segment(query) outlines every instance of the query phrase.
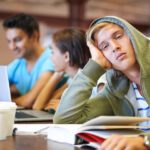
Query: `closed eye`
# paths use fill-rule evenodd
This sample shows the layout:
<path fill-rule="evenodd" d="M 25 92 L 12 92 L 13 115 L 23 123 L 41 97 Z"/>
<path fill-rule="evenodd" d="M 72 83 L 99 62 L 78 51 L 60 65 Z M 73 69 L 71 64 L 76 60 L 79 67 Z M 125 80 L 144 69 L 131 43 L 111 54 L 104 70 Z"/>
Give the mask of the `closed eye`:
<path fill-rule="evenodd" d="M 120 39 L 124 36 L 121 34 L 120 34 L 116 36 L 115 39 Z"/>
<path fill-rule="evenodd" d="M 102 51 L 107 49 L 109 47 L 109 43 L 102 43 L 99 47 L 101 51 L 102 49 Z"/>
<path fill-rule="evenodd" d="M 121 39 L 124 35 L 124 32 L 122 31 L 117 31 L 119 32 L 115 32 L 113 36 L 115 40 L 116 39 L 117 41 L 117 39 Z"/>

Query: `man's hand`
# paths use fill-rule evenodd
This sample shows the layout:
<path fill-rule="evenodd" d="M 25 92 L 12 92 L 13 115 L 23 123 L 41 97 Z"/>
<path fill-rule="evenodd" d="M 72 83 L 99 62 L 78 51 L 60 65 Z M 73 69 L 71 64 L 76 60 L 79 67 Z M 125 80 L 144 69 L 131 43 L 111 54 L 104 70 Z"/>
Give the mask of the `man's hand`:
<path fill-rule="evenodd" d="M 92 43 L 88 41 L 87 40 L 87 44 L 89 48 L 91 53 L 92 59 L 93 60 L 99 64 L 99 65 L 105 69 L 110 69 L 112 67 L 111 63 L 110 63 L 99 49 Z"/>
<path fill-rule="evenodd" d="M 16 85 L 12 84 L 11 86 L 10 84 L 10 88 L 11 96 L 12 100 L 20 96 L 21 95 L 16 87 Z"/>
<path fill-rule="evenodd" d="M 107 140 L 102 143 L 104 144 L 102 144 L 100 149 L 103 150 L 148 150 L 148 148 L 144 145 L 144 141 L 143 137 L 137 136 L 139 137 L 127 137 L 119 135 L 112 135 L 112 136 L 107 139 Z"/>

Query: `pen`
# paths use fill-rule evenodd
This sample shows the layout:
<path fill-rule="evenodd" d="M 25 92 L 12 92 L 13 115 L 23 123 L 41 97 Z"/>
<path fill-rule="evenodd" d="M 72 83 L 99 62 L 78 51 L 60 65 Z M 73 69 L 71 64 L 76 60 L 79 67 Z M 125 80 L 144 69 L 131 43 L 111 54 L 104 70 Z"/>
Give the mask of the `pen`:
<path fill-rule="evenodd" d="M 14 128 L 12 134 L 14 137 L 16 134 L 17 128 Z"/>
<path fill-rule="evenodd" d="M 40 129 L 34 132 L 36 134 L 38 134 L 45 130 L 49 128 L 49 126 L 48 125 L 47 127 Z"/>
<path fill-rule="evenodd" d="M 45 127 L 34 132 L 18 131 L 18 128 L 15 127 L 13 130 L 12 136 L 13 134 L 13 136 L 18 135 L 34 135 L 39 134 L 43 131 L 49 128 L 49 126 Z"/>

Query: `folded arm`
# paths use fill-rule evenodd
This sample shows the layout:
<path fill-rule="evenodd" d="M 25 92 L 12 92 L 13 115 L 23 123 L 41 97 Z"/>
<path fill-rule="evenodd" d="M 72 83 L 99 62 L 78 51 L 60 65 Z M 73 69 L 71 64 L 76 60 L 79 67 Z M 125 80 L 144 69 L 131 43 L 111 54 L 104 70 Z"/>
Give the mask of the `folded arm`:
<path fill-rule="evenodd" d="M 14 102 L 16 102 L 16 104 L 20 106 L 24 106 L 26 108 L 32 108 L 32 106 L 35 100 L 39 94 L 40 92 L 43 88 L 49 79 L 52 75 L 54 73 L 49 72 L 46 72 L 42 73 L 40 77 L 37 81 L 33 88 L 27 93 L 26 94 L 19 97 L 15 99 L 14 98 Z"/>
<path fill-rule="evenodd" d="M 78 73 L 75 77 L 72 83 L 64 93 L 62 97 L 58 108 L 54 116 L 54 123 L 79 123 L 83 123 L 84 122 L 100 115 L 112 115 L 113 113 L 109 102 L 107 98 L 106 99 L 106 94 L 107 93 L 103 92 L 97 96 L 90 99 L 91 94 L 92 90 L 100 76 L 106 71 L 99 67 L 99 65 L 92 60 L 90 60 L 83 70 Z"/>
<path fill-rule="evenodd" d="M 37 97 L 33 105 L 33 109 L 35 109 L 39 110 L 44 108 L 46 103 L 48 103 L 48 102 L 52 96 L 55 90 L 57 85 L 63 78 L 63 73 L 61 73 L 55 72 L 46 84 L 45 86 Z"/>

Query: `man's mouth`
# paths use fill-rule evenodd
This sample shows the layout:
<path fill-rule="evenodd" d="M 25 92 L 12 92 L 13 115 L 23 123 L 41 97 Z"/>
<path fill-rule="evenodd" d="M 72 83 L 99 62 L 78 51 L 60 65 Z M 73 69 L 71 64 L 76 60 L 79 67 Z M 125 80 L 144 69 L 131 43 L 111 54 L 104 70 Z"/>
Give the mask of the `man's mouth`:
<path fill-rule="evenodd" d="M 125 58 L 126 54 L 127 53 L 120 53 L 116 56 L 116 60 L 123 60 Z"/>
<path fill-rule="evenodd" d="M 16 55 L 18 55 L 20 52 L 20 50 L 15 50 L 12 52 Z"/>
<path fill-rule="evenodd" d="M 13 53 L 14 57 L 18 58 L 22 57 L 22 53 L 21 55 L 20 51 L 13 51 Z"/>

